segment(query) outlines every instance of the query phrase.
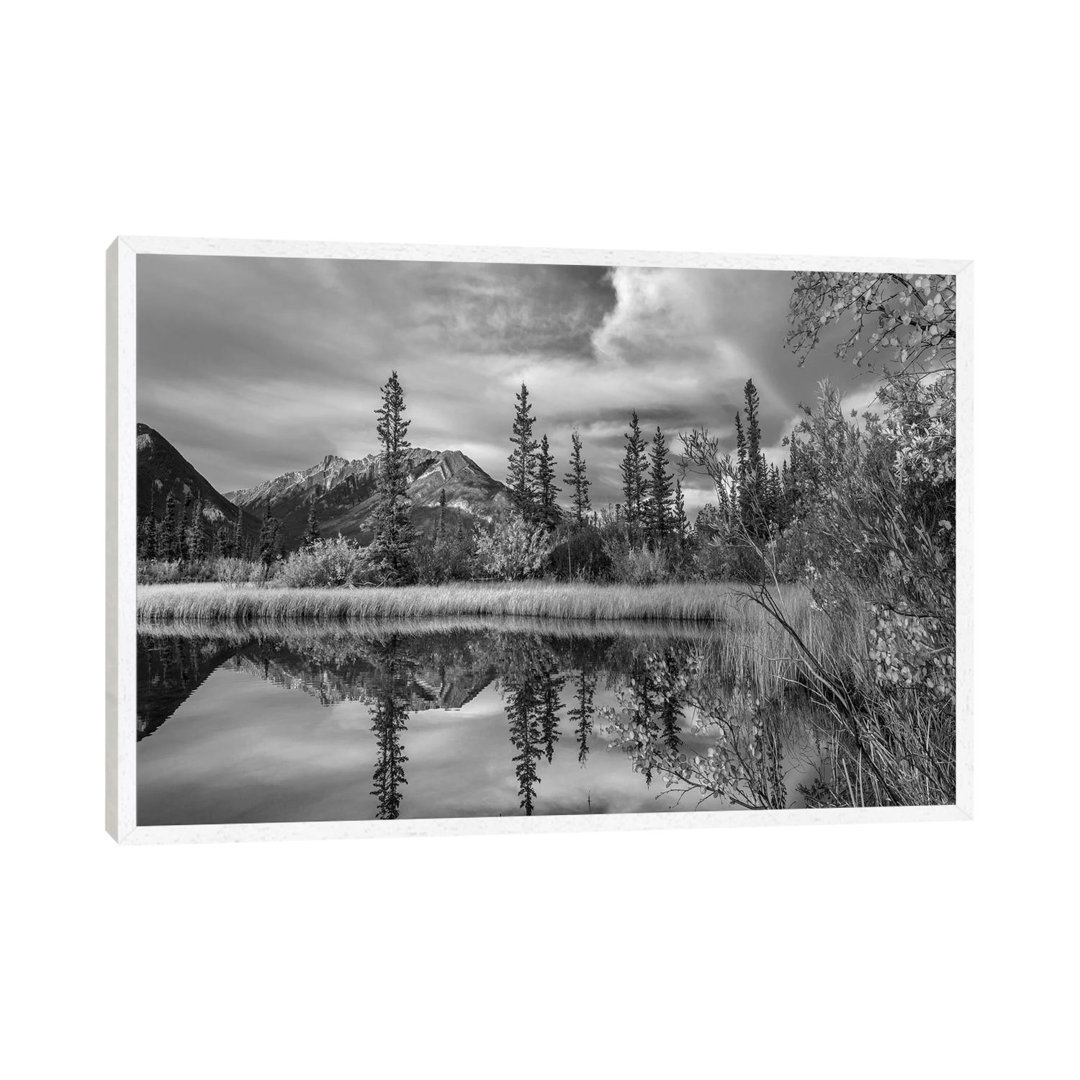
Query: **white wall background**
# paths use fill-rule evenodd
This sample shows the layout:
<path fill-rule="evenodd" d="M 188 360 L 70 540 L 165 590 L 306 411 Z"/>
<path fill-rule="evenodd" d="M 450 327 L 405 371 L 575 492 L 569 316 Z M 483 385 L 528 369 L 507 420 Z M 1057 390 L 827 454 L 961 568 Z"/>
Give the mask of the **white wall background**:
<path fill-rule="evenodd" d="M 1075 467 L 1063 498 L 1048 487 L 1075 439 L 1075 67 L 1065 5 L 678 4 L 123 4 L 24 4 L 4 15 L 3 303 L 5 528 L 3 753 L 5 1057 L 10 1076 L 635 1076 L 1060 1076 L 1074 1066 L 1075 978 L 1075 627 Z M 115 233 L 975 258 L 977 268 L 977 818 L 970 824 L 117 849 L 102 826 L 104 252 Z"/>

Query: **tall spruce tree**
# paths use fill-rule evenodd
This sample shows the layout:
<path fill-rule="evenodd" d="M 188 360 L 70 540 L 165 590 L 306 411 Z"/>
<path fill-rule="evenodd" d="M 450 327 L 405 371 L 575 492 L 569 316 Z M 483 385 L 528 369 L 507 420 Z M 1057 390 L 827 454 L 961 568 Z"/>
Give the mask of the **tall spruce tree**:
<path fill-rule="evenodd" d="M 531 519 L 535 516 L 537 497 L 537 456 L 538 444 L 532 433 L 535 422 L 526 384 L 523 382 L 516 398 L 515 413 L 510 440 L 514 448 L 508 459 L 507 486 L 516 509 L 524 516 Z"/>
<path fill-rule="evenodd" d="M 746 441 L 741 418 L 741 413 L 737 411 L 735 415 L 736 447 L 736 466 L 735 477 L 731 493 L 731 498 L 733 514 L 739 521 L 743 521 L 744 502 L 748 488 L 748 479 Z"/>
<path fill-rule="evenodd" d="M 381 389 L 382 405 L 375 411 L 378 418 L 376 430 L 381 446 L 376 485 L 376 507 L 374 517 L 374 536 L 371 547 L 372 566 L 393 584 L 406 584 L 415 577 L 414 532 L 411 517 L 411 501 L 408 495 L 407 450 L 411 447 L 406 436 L 410 421 L 404 419 L 405 406 L 404 393 L 397 372 L 393 371 L 388 381 Z"/>
<path fill-rule="evenodd" d="M 717 495 L 718 497 L 717 510 L 720 519 L 726 527 L 730 524 L 730 507 L 728 493 L 728 487 L 726 482 L 721 481 L 717 486 Z M 701 518 L 699 513 L 698 521 L 700 524 Z"/>
<path fill-rule="evenodd" d="M 579 527 L 584 524 L 590 511 L 590 502 L 588 492 L 590 481 L 587 476 L 585 460 L 582 455 L 582 444 L 579 434 L 575 431 L 572 435 L 572 449 L 568 471 L 564 478 L 572 493 L 571 500 L 576 523 Z"/>
<path fill-rule="evenodd" d="M 535 519 L 547 529 L 555 529 L 561 516 L 555 501 L 559 489 L 556 480 L 556 469 L 555 460 L 550 451 L 548 438 L 546 434 L 541 438 L 537 454 L 537 501 Z"/>
<path fill-rule="evenodd" d="M 620 466 L 624 504 L 623 517 L 633 534 L 642 527 L 646 480 L 647 456 L 646 444 L 642 435 L 636 410 L 631 413 L 629 432 L 623 435 L 626 443 L 623 460 Z"/>
<path fill-rule="evenodd" d="M 651 541 L 658 546 L 663 545 L 671 531 L 673 495 L 673 479 L 667 468 L 668 449 L 662 429 L 658 425 L 649 454 L 649 469 L 646 496 L 643 509 L 644 522 Z"/>
<path fill-rule="evenodd" d="M 680 551 L 685 551 L 690 534 L 690 527 L 688 518 L 685 511 L 685 501 L 680 481 L 676 478 L 674 489 L 674 500 L 672 522 L 674 536 Z"/>
<path fill-rule="evenodd" d="M 748 379 L 744 387 L 746 422 L 745 449 L 745 482 L 742 496 L 743 522 L 753 535 L 761 535 L 768 529 L 768 498 L 765 460 L 761 450 L 761 431 L 758 418 L 759 396 L 752 379 Z"/>
<path fill-rule="evenodd" d="M 766 503 L 767 511 L 766 516 L 768 522 L 779 524 L 782 516 L 782 484 L 780 472 L 775 463 L 768 467 L 766 479 Z"/>

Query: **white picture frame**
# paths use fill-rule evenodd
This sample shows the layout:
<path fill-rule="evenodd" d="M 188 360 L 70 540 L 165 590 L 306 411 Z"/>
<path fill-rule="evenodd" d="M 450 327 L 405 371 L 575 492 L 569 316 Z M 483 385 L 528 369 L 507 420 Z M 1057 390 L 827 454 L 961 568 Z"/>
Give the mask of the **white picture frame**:
<path fill-rule="evenodd" d="M 119 843 L 230 842 L 256 840 L 329 839 L 430 835 L 839 824 L 966 820 L 973 815 L 973 740 L 972 423 L 973 263 L 963 260 L 740 255 L 639 251 L 368 244 L 350 243 L 161 238 L 119 236 L 107 251 L 106 704 L 106 828 Z M 950 274 L 957 279 L 957 802 L 949 806 L 833 809 L 751 810 L 727 813 L 637 814 L 244 824 L 141 826 L 136 822 L 136 373 L 137 369 L 136 286 L 139 255 L 179 255 L 589 265 L 613 265 L 715 269 L 802 270 Z"/>

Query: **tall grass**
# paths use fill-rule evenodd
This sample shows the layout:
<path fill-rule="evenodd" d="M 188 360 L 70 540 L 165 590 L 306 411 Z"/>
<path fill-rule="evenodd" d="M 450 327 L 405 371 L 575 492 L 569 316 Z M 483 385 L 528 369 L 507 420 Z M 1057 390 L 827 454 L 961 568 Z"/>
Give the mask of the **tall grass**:
<path fill-rule="evenodd" d="M 378 587 L 353 589 L 232 586 L 221 583 L 141 585 L 136 594 L 139 621 L 174 619 L 182 621 L 407 618 L 435 616 L 509 616 L 593 620 L 639 620 L 723 622 L 732 620 L 736 608 L 744 606 L 739 587 L 726 584 L 678 584 L 635 586 L 545 582 L 483 583 L 468 582 L 434 586 Z M 809 609 L 805 590 L 798 591 L 804 615 Z"/>

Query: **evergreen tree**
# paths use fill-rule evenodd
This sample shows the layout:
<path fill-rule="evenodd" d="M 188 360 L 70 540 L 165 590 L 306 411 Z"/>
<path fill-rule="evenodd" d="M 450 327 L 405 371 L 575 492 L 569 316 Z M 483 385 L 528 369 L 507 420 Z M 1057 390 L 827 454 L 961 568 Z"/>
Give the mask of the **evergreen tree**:
<path fill-rule="evenodd" d="M 175 561 L 179 556 L 177 548 L 177 541 L 179 530 L 178 502 L 170 491 L 167 497 L 164 515 L 161 522 L 160 534 L 156 545 L 161 557 L 168 561 Z"/>
<path fill-rule="evenodd" d="M 684 551 L 687 545 L 690 534 L 690 526 L 685 510 L 685 503 L 680 481 L 676 479 L 674 488 L 673 531 L 680 551 Z"/>
<path fill-rule="evenodd" d="M 667 468 L 668 449 L 662 430 L 658 425 L 653 439 L 649 459 L 649 470 L 647 481 L 646 497 L 643 508 L 644 523 L 650 538 L 655 545 L 663 545 L 671 530 L 673 494 L 673 479 Z"/>
<path fill-rule="evenodd" d="M 414 553 L 414 534 L 411 517 L 411 501 L 408 496 L 407 451 L 410 446 L 406 436 L 410 421 L 404 419 L 405 406 L 403 390 L 395 370 L 382 389 L 382 406 L 375 411 L 378 418 L 377 433 L 381 446 L 376 488 L 376 508 L 374 518 L 374 537 L 371 547 L 372 565 L 392 584 L 407 584 L 415 576 Z"/>
<path fill-rule="evenodd" d="M 268 495 L 264 517 L 260 530 L 259 539 L 259 556 L 264 568 L 264 578 L 268 572 L 278 553 L 280 534 L 280 525 L 278 521 L 273 515 L 269 496 Z"/>
<path fill-rule="evenodd" d="M 725 480 L 719 483 L 717 491 L 718 499 L 718 511 L 722 522 L 726 531 L 731 526 L 731 501 L 729 497 L 729 488 L 728 484 Z M 701 519 L 699 513 L 699 524 Z"/>
<path fill-rule="evenodd" d="M 194 562 L 198 562 L 205 558 L 206 552 L 206 541 L 205 524 L 203 512 L 203 503 L 201 497 L 196 497 L 191 504 L 190 515 L 185 533 L 185 546 L 187 558 Z"/>
<path fill-rule="evenodd" d="M 742 497 L 743 522 L 753 536 L 761 536 L 767 529 L 767 488 L 765 460 L 761 450 L 761 432 L 758 418 L 759 396 L 751 378 L 746 383 L 744 389 L 746 420 L 745 451 L 745 482 L 741 493 Z"/>
<path fill-rule="evenodd" d="M 744 387 L 745 410 L 747 419 L 746 428 L 746 444 L 748 467 L 755 472 L 761 472 L 763 460 L 761 452 L 761 433 L 758 415 L 760 401 L 758 392 L 752 379 L 748 379 Z"/>
<path fill-rule="evenodd" d="M 169 535 L 166 530 L 164 521 L 163 519 L 156 522 L 153 530 L 154 540 L 154 547 L 157 559 L 164 560 L 169 560 Z"/>
<path fill-rule="evenodd" d="M 638 417 L 636 410 L 632 412 L 629 431 L 624 437 L 626 441 L 624 457 L 620 467 L 624 497 L 624 518 L 633 534 L 643 525 L 643 508 L 646 486 L 646 477 L 647 455 L 645 442 L 640 429 Z"/>
<path fill-rule="evenodd" d="M 313 498 L 309 508 L 307 519 L 306 530 L 302 541 L 304 548 L 311 548 L 322 538 L 319 530 L 316 505 L 315 499 Z"/>
<path fill-rule="evenodd" d="M 588 492 L 590 485 L 586 472 L 586 464 L 582 454 L 582 446 L 579 434 L 575 431 L 572 436 L 572 451 L 569 465 L 570 469 L 564 478 L 565 482 L 572 490 L 572 505 L 577 526 L 583 525 L 590 510 L 590 502 Z"/>
<path fill-rule="evenodd" d="M 537 499 L 537 466 L 536 457 L 538 445 L 532 434 L 535 418 L 531 413 L 532 407 L 528 399 L 528 391 L 524 381 L 517 395 L 515 413 L 510 440 L 514 448 L 508 459 L 508 471 L 506 485 L 510 492 L 514 505 L 521 514 L 530 519 L 534 516 Z"/>
<path fill-rule="evenodd" d="M 782 490 L 781 475 L 775 463 L 768 468 L 766 483 L 766 517 L 768 522 L 779 524 L 781 516 Z"/>
<path fill-rule="evenodd" d="M 555 501 L 558 489 L 554 456 L 550 453 L 548 438 L 546 434 L 541 439 L 537 456 L 537 504 L 535 516 L 538 522 L 549 529 L 555 529 L 561 516 Z"/>

